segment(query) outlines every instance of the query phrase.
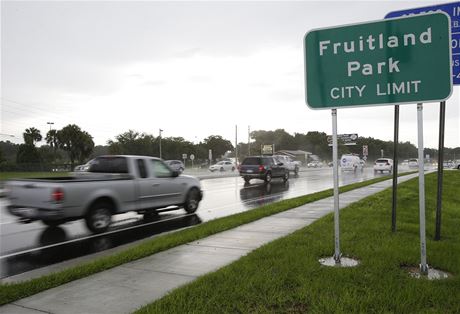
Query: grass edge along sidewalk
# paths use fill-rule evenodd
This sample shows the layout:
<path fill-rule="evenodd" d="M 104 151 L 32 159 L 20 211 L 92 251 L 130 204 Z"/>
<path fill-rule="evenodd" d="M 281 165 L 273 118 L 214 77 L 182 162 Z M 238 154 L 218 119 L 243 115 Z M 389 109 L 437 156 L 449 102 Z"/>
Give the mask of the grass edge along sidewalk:
<path fill-rule="evenodd" d="M 450 272 L 454 277 L 438 281 L 419 280 L 412 278 L 402 266 L 418 265 L 420 261 L 418 194 L 418 178 L 409 180 L 398 187 L 398 228 L 396 234 L 390 231 L 389 224 L 391 213 L 391 189 L 387 189 L 352 204 L 341 210 L 341 242 L 343 254 L 360 259 L 361 264 L 353 268 L 333 268 L 319 265 L 318 258 L 331 255 L 333 251 L 333 212 L 306 227 L 257 249 L 233 263 L 173 291 L 164 297 L 140 309 L 135 313 L 179 313 L 185 311 L 189 313 L 347 313 L 351 312 L 430 313 L 460 313 L 460 214 L 458 186 L 460 186 L 460 172 L 446 171 L 444 175 L 443 223 L 442 240 L 433 242 L 437 183 L 435 172 L 426 176 L 427 238 L 428 261 L 430 266 Z"/>
<path fill-rule="evenodd" d="M 240 213 L 212 220 L 188 229 L 182 230 L 152 239 L 113 255 L 102 257 L 90 262 L 84 263 L 61 271 L 25 281 L 17 283 L 0 283 L 0 305 L 6 304 L 35 294 L 48 289 L 121 265 L 153 254 L 215 234 L 286 210 L 319 200 L 333 195 L 333 189 L 326 190 L 274 203 Z M 340 187 L 341 193 L 390 179 L 390 176 L 386 176 Z M 400 176 L 407 175 L 411 173 L 402 173 Z"/>

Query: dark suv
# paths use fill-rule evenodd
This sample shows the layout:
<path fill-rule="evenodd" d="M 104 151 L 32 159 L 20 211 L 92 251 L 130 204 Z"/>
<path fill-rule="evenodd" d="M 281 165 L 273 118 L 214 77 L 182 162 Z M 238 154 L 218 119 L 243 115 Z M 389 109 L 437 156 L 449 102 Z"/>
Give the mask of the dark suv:
<path fill-rule="evenodd" d="M 249 157 L 246 157 L 242 163 L 239 167 L 239 173 L 244 179 L 247 184 L 250 180 L 255 178 L 264 180 L 266 183 L 271 182 L 272 178 L 279 177 L 283 178 L 285 182 L 289 179 L 289 171 L 282 163 L 277 161 L 274 157 L 270 156 L 253 156 Z"/>

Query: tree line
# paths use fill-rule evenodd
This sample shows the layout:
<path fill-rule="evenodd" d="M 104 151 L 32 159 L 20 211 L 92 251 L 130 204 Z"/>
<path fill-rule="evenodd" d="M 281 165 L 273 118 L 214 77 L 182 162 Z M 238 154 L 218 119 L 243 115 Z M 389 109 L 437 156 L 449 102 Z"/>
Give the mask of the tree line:
<path fill-rule="evenodd" d="M 38 129 L 32 127 L 25 130 L 23 134 L 24 144 L 14 144 L 8 141 L 0 141 L 0 171 L 7 171 L 28 170 L 26 166 L 31 165 L 30 170 L 47 170 L 54 169 L 56 165 L 65 165 L 71 169 L 77 164 L 82 164 L 97 156 L 107 154 L 122 154 L 156 156 L 160 156 L 160 141 L 161 143 L 161 157 L 166 160 L 171 159 L 181 160 L 184 153 L 189 158 L 191 154 L 195 155 L 195 163 L 207 163 L 210 150 L 213 161 L 226 157 L 235 157 L 235 146 L 228 140 L 219 135 L 211 135 L 198 143 L 193 143 L 181 137 L 161 137 L 150 134 L 129 130 L 116 136 L 105 145 L 95 146 L 92 136 L 75 124 L 70 124 L 59 130 L 51 130 L 47 132 L 44 138 Z M 327 141 L 327 134 L 323 132 L 312 131 L 305 134 L 299 133 L 290 134 L 283 129 L 278 129 L 273 131 L 259 130 L 252 131 L 250 135 L 251 141 L 247 143 L 241 142 L 237 145 L 238 156 L 240 160 L 246 156 L 260 154 L 262 145 L 274 145 L 276 151 L 283 150 L 300 150 L 312 153 L 325 161 L 331 161 L 331 149 Z M 356 145 L 350 146 L 339 143 L 339 154 L 352 153 L 362 156 L 364 144 L 368 146 L 368 160 L 372 161 L 377 159 L 383 155 L 391 158 L 393 154 L 393 142 L 376 139 L 369 137 L 358 137 Z M 398 148 L 399 160 L 417 157 L 417 148 L 409 142 L 400 142 Z M 445 160 L 460 159 L 460 148 L 445 148 Z M 424 149 L 433 161 L 437 156 L 437 149 Z M 43 139 L 46 144 L 36 147 Z"/>

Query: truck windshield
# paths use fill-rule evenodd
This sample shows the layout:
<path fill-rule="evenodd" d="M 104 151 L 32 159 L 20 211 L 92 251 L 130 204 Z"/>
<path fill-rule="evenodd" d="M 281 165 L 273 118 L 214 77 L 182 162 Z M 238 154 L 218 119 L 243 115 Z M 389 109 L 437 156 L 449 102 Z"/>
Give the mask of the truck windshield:
<path fill-rule="evenodd" d="M 98 157 L 93 160 L 89 162 L 89 167 L 87 171 L 95 173 L 128 173 L 128 168 L 127 161 L 125 157 Z"/>

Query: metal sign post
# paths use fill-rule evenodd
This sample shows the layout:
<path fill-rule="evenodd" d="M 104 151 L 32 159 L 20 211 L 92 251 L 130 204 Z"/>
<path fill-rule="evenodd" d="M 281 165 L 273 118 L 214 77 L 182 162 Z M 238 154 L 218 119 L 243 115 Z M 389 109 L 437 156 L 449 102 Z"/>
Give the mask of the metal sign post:
<path fill-rule="evenodd" d="M 432 12 L 441 11 L 449 15 L 451 22 L 450 28 L 451 30 L 451 34 L 452 78 L 454 85 L 460 85 L 460 1 L 448 3 L 409 9 L 391 12 L 386 15 L 385 18 L 392 18 L 420 14 L 424 14 L 428 12 Z M 440 102 L 440 118 L 439 137 L 438 160 L 438 175 L 437 198 L 436 215 L 435 236 L 435 240 L 440 240 L 441 236 L 441 220 L 442 198 L 443 168 L 444 144 L 445 107 L 445 101 Z"/>
<path fill-rule="evenodd" d="M 396 218 L 397 196 L 397 188 L 398 180 L 397 182 L 398 174 L 398 157 L 397 153 L 398 149 L 399 133 L 399 105 L 395 105 L 394 126 L 394 137 L 393 160 L 393 171 L 392 204 L 392 224 L 391 226 L 392 232 L 396 232 Z"/>
<path fill-rule="evenodd" d="M 192 170 L 194 166 L 194 161 L 195 157 L 194 154 L 191 154 L 190 157 L 189 157 L 192 163 Z"/>
<path fill-rule="evenodd" d="M 423 274 L 428 274 L 428 268 L 426 256 L 426 247 L 425 212 L 425 193 L 424 170 L 424 157 L 423 153 L 424 149 L 423 142 L 423 104 L 419 103 L 417 106 L 417 116 L 418 138 L 418 151 L 419 183 L 419 208 L 420 230 L 420 239 L 421 257 L 420 272 Z"/>
<path fill-rule="evenodd" d="M 441 236 L 441 220 L 442 198 L 443 174 L 444 149 L 444 141 L 445 119 L 445 101 L 440 103 L 440 112 L 439 135 L 438 160 L 438 173 L 437 171 L 438 176 L 437 197 L 436 217 L 435 230 L 435 240 L 440 240 Z"/>
<path fill-rule="evenodd" d="M 332 109 L 334 136 L 333 142 L 334 154 L 334 197 L 335 221 L 335 252 L 333 257 L 336 266 L 344 266 L 347 257 L 340 258 L 338 195 L 338 183 L 336 110 L 340 108 L 384 105 L 409 104 L 444 101 L 450 97 L 452 90 L 452 80 L 450 18 L 443 11 L 406 17 L 312 30 L 305 35 L 304 40 L 306 104 L 312 109 Z M 424 183 L 421 187 L 420 214 L 421 219 L 422 271 L 427 269 L 426 262 L 424 188 Z M 422 142 L 420 159 L 423 160 L 422 120 L 420 121 L 419 138 Z M 423 166 L 421 170 L 421 183 L 423 183 Z"/>
<path fill-rule="evenodd" d="M 184 168 L 186 164 L 187 154 L 183 153 L 185 154 L 182 154 L 182 158 L 184 162 Z"/>
<path fill-rule="evenodd" d="M 333 258 L 334 258 L 336 264 L 340 264 L 341 260 L 340 245 L 339 218 L 339 198 L 338 175 L 338 155 L 337 132 L 337 109 L 332 109 L 332 125 L 333 137 L 333 167 L 334 203 L 334 229 L 335 249 Z"/>

